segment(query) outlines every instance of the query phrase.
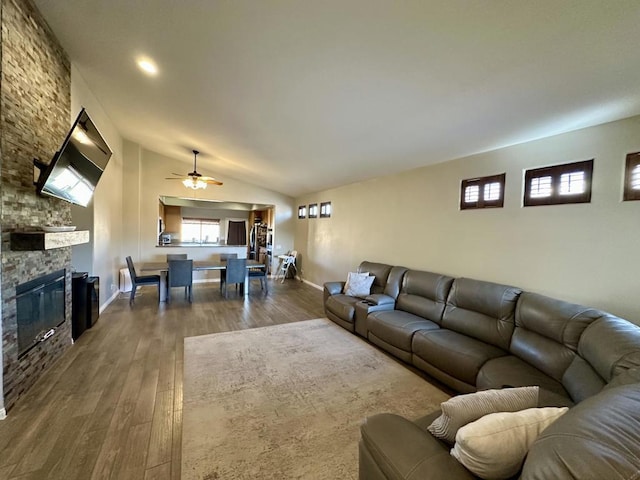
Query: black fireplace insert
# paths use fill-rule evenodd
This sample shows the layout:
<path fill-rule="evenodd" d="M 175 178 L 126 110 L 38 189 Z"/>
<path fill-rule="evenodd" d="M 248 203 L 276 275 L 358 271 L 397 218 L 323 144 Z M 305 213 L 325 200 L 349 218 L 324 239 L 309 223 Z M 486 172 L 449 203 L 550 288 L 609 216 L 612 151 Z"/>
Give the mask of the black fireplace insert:
<path fill-rule="evenodd" d="M 16 291 L 18 340 L 18 355 L 21 356 L 25 354 L 36 345 L 52 336 L 60 325 L 64 323 L 66 303 L 65 298 L 65 270 L 63 269 L 17 286 Z"/>

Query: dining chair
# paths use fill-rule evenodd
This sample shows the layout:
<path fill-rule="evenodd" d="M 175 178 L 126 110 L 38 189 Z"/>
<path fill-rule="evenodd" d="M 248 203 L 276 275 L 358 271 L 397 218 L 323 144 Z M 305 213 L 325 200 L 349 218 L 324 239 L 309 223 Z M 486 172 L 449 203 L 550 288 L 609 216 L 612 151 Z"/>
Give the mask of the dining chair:
<path fill-rule="evenodd" d="M 224 275 L 224 281 L 221 282 L 221 288 L 224 288 L 224 297 L 227 298 L 227 291 L 229 283 L 236 284 L 236 289 L 239 284 L 241 287 L 241 294 L 243 292 L 247 274 L 246 267 L 246 258 L 239 259 L 237 258 L 229 258 L 226 263 L 227 263 Z"/>
<path fill-rule="evenodd" d="M 230 258 L 237 258 L 239 254 L 235 253 L 220 253 L 219 256 L 221 262 L 225 262 Z M 220 269 L 220 290 L 222 293 L 222 289 L 224 281 L 225 281 L 226 269 L 222 269 L 221 271 Z"/>
<path fill-rule="evenodd" d="M 184 260 L 188 258 L 187 255 L 188 254 L 167 254 L 166 257 L 166 261 L 168 262 L 172 260 Z"/>
<path fill-rule="evenodd" d="M 250 268 L 248 272 L 248 281 L 247 288 L 250 289 L 251 280 L 256 279 L 260 280 L 261 289 L 268 293 L 267 272 L 267 266 L 252 268 Z"/>
<path fill-rule="evenodd" d="M 170 303 L 171 299 L 171 287 L 185 287 L 185 297 L 188 297 L 189 302 L 192 302 L 193 296 L 192 292 L 193 282 L 193 260 L 189 259 L 168 260 L 167 289 L 167 303 Z"/>
<path fill-rule="evenodd" d="M 157 285 L 158 297 L 158 301 L 160 301 L 160 275 L 150 275 L 138 276 L 136 273 L 135 267 L 133 262 L 131 256 L 127 256 L 126 261 L 130 275 L 132 285 L 129 303 L 131 305 L 133 305 L 136 293 L 137 287 L 145 285 Z"/>

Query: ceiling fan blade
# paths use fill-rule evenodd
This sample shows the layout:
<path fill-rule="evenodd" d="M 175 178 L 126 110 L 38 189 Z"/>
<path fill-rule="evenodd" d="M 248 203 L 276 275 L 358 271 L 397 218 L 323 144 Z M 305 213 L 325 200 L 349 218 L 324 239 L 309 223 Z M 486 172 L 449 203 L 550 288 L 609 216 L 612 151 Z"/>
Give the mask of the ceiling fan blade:
<path fill-rule="evenodd" d="M 222 185 L 222 182 L 219 181 L 212 177 L 206 176 L 201 176 L 200 179 L 208 183 L 213 184 Z"/>
<path fill-rule="evenodd" d="M 183 175 L 173 172 L 171 173 L 176 177 L 167 177 L 164 179 L 173 180 L 189 180 L 195 183 L 196 182 L 200 181 L 204 182 L 208 184 L 219 185 L 223 185 L 223 182 L 219 181 L 212 177 L 204 176 L 197 171 L 196 166 L 197 156 L 200 152 L 193 150 L 194 156 L 194 167 L 193 171 Z"/>

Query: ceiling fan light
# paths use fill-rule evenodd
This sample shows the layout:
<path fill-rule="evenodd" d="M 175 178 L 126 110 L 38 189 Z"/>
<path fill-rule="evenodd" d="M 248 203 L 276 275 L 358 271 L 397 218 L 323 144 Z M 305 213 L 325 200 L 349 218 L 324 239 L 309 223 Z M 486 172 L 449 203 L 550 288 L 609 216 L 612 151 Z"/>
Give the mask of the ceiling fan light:
<path fill-rule="evenodd" d="M 190 188 L 195 190 L 200 189 L 204 189 L 208 186 L 206 182 L 196 178 L 186 178 L 188 179 L 184 179 L 182 183 L 185 187 Z"/>

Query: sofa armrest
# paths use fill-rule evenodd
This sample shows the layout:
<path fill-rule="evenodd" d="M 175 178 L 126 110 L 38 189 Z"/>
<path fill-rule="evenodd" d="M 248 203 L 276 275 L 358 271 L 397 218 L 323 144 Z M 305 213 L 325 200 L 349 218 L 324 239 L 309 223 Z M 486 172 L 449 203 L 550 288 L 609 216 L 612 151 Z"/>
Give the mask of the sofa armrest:
<path fill-rule="evenodd" d="M 374 304 L 370 301 L 364 300 L 355 304 L 355 324 L 354 328 L 356 333 L 365 338 L 368 338 L 368 324 L 367 319 L 369 314 L 373 312 L 394 310 L 395 302 L 391 303 L 378 304 Z M 390 298 L 385 295 L 381 295 L 379 296 Z"/>
<path fill-rule="evenodd" d="M 330 296 L 342 293 L 344 287 L 347 282 L 341 281 L 337 281 L 333 282 L 328 282 L 324 283 L 324 298 L 325 300 Z"/>
<path fill-rule="evenodd" d="M 368 479 L 367 472 L 374 471 L 381 472 L 388 480 L 440 480 L 445 478 L 449 480 L 470 480 L 476 478 L 455 459 L 450 455 L 448 447 L 412 422 L 400 416 L 392 414 L 378 414 L 366 419 L 361 427 L 360 454 L 360 480 Z"/>
<path fill-rule="evenodd" d="M 393 297 L 383 294 L 374 294 L 366 297 L 365 301 L 373 305 L 395 305 L 395 300 Z"/>

